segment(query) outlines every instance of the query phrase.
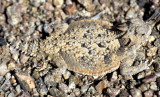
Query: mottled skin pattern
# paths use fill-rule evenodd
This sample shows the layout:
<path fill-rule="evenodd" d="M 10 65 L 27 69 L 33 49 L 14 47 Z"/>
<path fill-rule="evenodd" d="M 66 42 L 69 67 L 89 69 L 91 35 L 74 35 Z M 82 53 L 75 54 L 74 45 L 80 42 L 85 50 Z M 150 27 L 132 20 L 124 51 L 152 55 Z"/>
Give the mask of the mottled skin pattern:
<path fill-rule="evenodd" d="M 98 20 L 81 20 L 70 24 L 68 28 L 63 28 L 63 26 L 60 26 L 59 30 L 58 27 L 53 34 L 45 40 L 41 42 L 41 50 L 50 55 L 56 63 L 57 67 L 64 67 L 68 69 L 69 70 L 80 73 L 86 75 L 103 75 L 107 73 L 109 73 L 119 68 L 120 67 L 121 74 L 124 75 L 133 75 L 146 69 L 151 65 L 152 61 L 148 63 L 148 60 L 144 61 L 146 62 L 142 62 L 137 66 L 132 66 L 135 59 L 137 55 L 137 50 L 139 50 L 142 45 L 147 42 L 150 36 L 151 32 L 152 29 L 155 23 L 154 21 L 158 19 L 157 16 L 155 19 L 155 14 L 157 14 L 157 11 L 152 17 L 150 21 L 144 22 L 143 20 L 139 19 L 133 19 L 130 24 L 128 30 L 124 32 L 118 33 L 117 32 L 112 30 L 113 25 L 110 23 Z M 130 42 L 127 46 L 123 46 L 123 42 L 120 43 L 121 39 L 128 39 L 131 41 Z"/>

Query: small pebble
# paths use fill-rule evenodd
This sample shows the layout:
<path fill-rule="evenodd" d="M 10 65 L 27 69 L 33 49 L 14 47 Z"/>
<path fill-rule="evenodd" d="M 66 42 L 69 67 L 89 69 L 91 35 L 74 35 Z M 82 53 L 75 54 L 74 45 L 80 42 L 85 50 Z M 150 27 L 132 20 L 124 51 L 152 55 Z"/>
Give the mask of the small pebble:
<path fill-rule="evenodd" d="M 7 44 L 5 40 L 3 39 L 5 38 L 0 37 L 0 46 L 2 46 Z"/>
<path fill-rule="evenodd" d="M 43 84 L 40 88 L 39 92 L 41 96 L 47 95 L 48 91 L 47 87 L 44 85 Z"/>
<path fill-rule="evenodd" d="M 150 43 L 154 41 L 156 38 L 153 36 L 152 35 L 149 39 L 149 41 Z"/>
<path fill-rule="evenodd" d="M 66 0 L 66 5 L 71 5 L 72 4 L 72 0 Z"/>
<path fill-rule="evenodd" d="M 17 80 L 16 80 L 14 76 L 12 76 L 10 80 L 11 84 L 16 85 Z"/>
<path fill-rule="evenodd" d="M 132 80 L 133 78 L 133 76 L 129 75 L 123 77 L 125 78 L 123 79 L 128 80 Z"/>
<path fill-rule="evenodd" d="M 74 96 L 79 96 L 80 95 L 80 91 L 79 88 L 75 88 L 73 91 L 73 93 L 76 95 Z"/>
<path fill-rule="evenodd" d="M 107 94 L 111 97 L 115 97 L 120 93 L 120 89 L 116 88 L 108 88 L 107 90 Z"/>
<path fill-rule="evenodd" d="M 7 63 L 6 65 L 7 61 L 4 60 L 0 65 L 0 76 L 4 76 L 9 70 L 7 67 Z"/>
<path fill-rule="evenodd" d="M 14 70 L 16 66 L 17 65 L 13 62 L 10 62 L 8 65 L 8 69 L 10 70 Z"/>
<path fill-rule="evenodd" d="M 18 81 L 23 89 L 26 91 L 33 91 L 31 90 L 35 88 L 35 84 L 34 81 L 31 76 L 28 75 L 24 73 L 17 72 L 15 77 L 19 80 Z"/>
<path fill-rule="evenodd" d="M 155 74 L 145 77 L 142 81 L 145 83 L 148 83 L 156 81 L 157 77 Z"/>
<path fill-rule="evenodd" d="M 112 81 L 112 82 L 117 80 L 118 76 L 117 78 L 117 72 L 113 72 L 111 77 L 110 81 Z"/>
<path fill-rule="evenodd" d="M 7 20 L 9 24 L 11 24 L 13 26 L 21 22 L 22 20 L 21 14 L 26 12 L 27 7 L 23 6 L 24 5 L 17 3 L 15 3 L 11 6 L 7 7 L 7 14 L 8 20 Z"/>
<path fill-rule="evenodd" d="M 52 76 L 51 74 L 47 74 L 44 79 L 45 84 L 48 86 L 55 86 L 57 84 L 55 83 L 60 83 L 61 82 L 61 78 L 63 77 L 56 75 Z"/>
<path fill-rule="evenodd" d="M 21 89 L 20 85 L 17 85 L 15 89 L 18 95 L 19 94 L 20 94 L 22 90 Z"/>
<path fill-rule="evenodd" d="M 30 0 L 31 4 L 36 7 L 40 6 L 41 0 Z"/>
<path fill-rule="evenodd" d="M 5 76 L 6 79 L 10 79 L 11 77 L 11 73 L 8 72 Z"/>
<path fill-rule="evenodd" d="M 156 72 L 155 74 L 157 77 L 158 79 L 160 76 L 160 72 Z"/>
<path fill-rule="evenodd" d="M 81 85 L 81 90 L 82 94 L 86 92 L 88 90 L 89 86 L 87 85 L 83 85 L 82 87 Z"/>
<path fill-rule="evenodd" d="M 72 14 L 76 11 L 76 7 L 75 3 L 71 3 L 73 4 L 67 5 L 64 9 L 66 14 Z"/>
<path fill-rule="evenodd" d="M 76 86 L 74 82 L 70 83 L 69 84 L 69 89 L 75 89 Z"/>
<path fill-rule="evenodd" d="M 74 82 L 76 85 L 80 83 L 81 80 L 80 79 L 78 76 L 71 76 L 69 79 L 69 83 L 70 83 Z"/>
<path fill-rule="evenodd" d="M 19 15 L 13 15 L 9 17 L 7 21 L 9 21 L 7 22 L 13 26 L 16 25 L 22 21 L 22 17 Z"/>
<path fill-rule="evenodd" d="M 156 82 L 151 82 L 150 85 L 150 89 L 154 90 L 155 91 L 159 90 L 158 89 Z"/>
<path fill-rule="evenodd" d="M 149 89 L 149 84 L 143 84 L 138 88 L 143 92 Z"/>
<path fill-rule="evenodd" d="M 135 88 L 134 88 L 130 90 L 132 96 L 135 97 L 142 97 L 142 94 L 140 90 Z"/>
<path fill-rule="evenodd" d="M 64 79 L 69 79 L 69 78 L 71 74 L 70 72 L 66 70 L 66 71 L 63 75 Z"/>
<path fill-rule="evenodd" d="M 141 79 L 145 77 L 145 73 L 144 72 L 140 72 L 139 74 L 138 72 L 137 79 Z"/>
<path fill-rule="evenodd" d="M 15 96 L 13 92 L 12 92 L 6 97 L 14 97 Z"/>
<path fill-rule="evenodd" d="M 136 80 L 132 80 L 131 82 L 130 80 L 130 85 L 129 86 L 130 88 L 134 88 L 137 84 Z"/>
<path fill-rule="evenodd" d="M 65 93 L 71 92 L 70 91 L 69 87 L 65 84 L 63 83 L 59 83 L 59 89 Z"/>
<path fill-rule="evenodd" d="M 145 97 L 153 97 L 153 91 L 151 90 L 147 90 L 149 91 L 145 91 L 144 94 Z"/>
<path fill-rule="evenodd" d="M 33 72 L 32 76 L 36 79 L 38 79 L 40 77 L 39 72 L 35 69 Z"/>
<path fill-rule="evenodd" d="M 26 63 L 29 58 L 29 57 L 24 54 L 21 54 L 20 56 L 20 60 L 22 64 Z"/>
<path fill-rule="evenodd" d="M 42 32 L 43 27 L 42 23 L 41 25 L 38 25 L 37 30 L 40 32 Z"/>
<path fill-rule="evenodd" d="M 46 85 L 47 83 L 47 86 L 49 86 L 52 85 L 50 86 L 57 84 L 55 83 L 60 83 L 62 80 L 62 74 L 66 73 L 64 72 L 66 71 L 62 68 L 56 68 L 58 69 L 54 69 L 52 72 L 52 74 L 49 74 L 49 73 L 45 76 L 44 81 Z"/>
<path fill-rule="evenodd" d="M 58 90 L 56 87 L 53 87 L 49 89 L 49 93 L 53 96 L 58 97 L 66 97 L 66 96 L 63 92 Z"/>
<path fill-rule="evenodd" d="M 158 77 L 156 81 L 158 86 L 159 88 L 160 86 L 160 77 Z"/>
<path fill-rule="evenodd" d="M 53 31 L 53 27 L 52 29 L 51 25 L 48 24 L 44 24 L 43 28 L 46 33 L 51 33 Z"/>
<path fill-rule="evenodd" d="M 53 5 L 57 7 L 57 8 L 61 8 L 64 3 L 64 0 L 53 0 Z"/>
<path fill-rule="evenodd" d="M 39 95 L 38 91 L 35 89 L 37 88 L 33 89 L 33 96 L 38 97 Z"/>
<path fill-rule="evenodd" d="M 19 56 L 19 51 L 12 47 L 10 47 L 10 51 L 14 60 L 17 61 Z"/>
<path fill-rule="evenodd" d="M 6 20 L 6 18 L 4 14 L 0 14 L 0 23 L 1 25 L 5 24 Z M 1 39 L 0 41 L 0 46 L 1 44 Z"/>
<path fill-rule="evenodd" d="M 78 0 L 79 3 L 83 5 L 86 9 L 87 11 L 91 11 L 95 9 L 95 5 L 93 4 L 92 0 Z"/>
<path fill-rule="evenodd" d="M 53 11 L 54 9 L 54 8 L 51 3 L 47 2 L 44 4 L 46 10 Z"/>
<path fill-rule="evenodd" d="M 129 97 L 129 94 L 126 89 L 124 90 L 122 90 L 119 95 L 119 97 Z"/>
<path fill-rule="evenodd" d="M 105 89 L 108 85 L 109 84 L 107 80 L 103 80 L 99 82 L 96 86 L 97 87 L 95 87 L 97 91 L 101 94 L 104 88 Z"/>
<path fill-rule="evenodd" d="M 87 90 L 91 92 L 89 93 L 95 94 L 96 92 L 95 88 L 92 86 Z"/>

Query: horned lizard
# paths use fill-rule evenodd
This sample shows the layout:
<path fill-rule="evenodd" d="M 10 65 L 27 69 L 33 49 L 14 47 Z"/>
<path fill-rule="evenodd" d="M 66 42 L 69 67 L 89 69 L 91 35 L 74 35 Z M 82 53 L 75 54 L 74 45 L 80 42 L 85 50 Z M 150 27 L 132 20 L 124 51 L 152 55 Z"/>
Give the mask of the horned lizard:
<path fill-rule="evenodd" d="M 159 18 L 160 14 L 160 9 L 159 9 L 155 11 L 155 12 L 148 21 L 144 21 L 141 19 L 132 19 L 128 28 L 127 31 L 126 31 L 119 33 L 115 32 L 117 31 L 112 30 L 113 26 L 112 24 L 106 21 L 97 20 L 93 20 L 89 19 L 76 21 L 70 24 L 68 28 L 63 28 L 63 26 L 61 26 L 61 28 L 55 30 L 55 33 L 52 33 L 51 36 L 42 41 L 41 44 L 40 48 L 46 53 L 53 57 L 53 59 L 58 67 L 64 67 L 72 71 L 86 75 L 103 75 L 114 71 L 120 67 L 121 74 L 124 75 L 133 75 L 146 69 L 151 65 L 152 61 L 148 62 L 147 58 L 146 61 L 142 61 L 138 66 L 132 66 L 133 63 L 137 55 L 137 51 L 143 44 L 147 42 L 150 36 L 153 27 Z M 126 44 L 125 47 L 121 41 L 123 39 L 127 39 L 127 37 L 130 41 L 127 46 Z"/>

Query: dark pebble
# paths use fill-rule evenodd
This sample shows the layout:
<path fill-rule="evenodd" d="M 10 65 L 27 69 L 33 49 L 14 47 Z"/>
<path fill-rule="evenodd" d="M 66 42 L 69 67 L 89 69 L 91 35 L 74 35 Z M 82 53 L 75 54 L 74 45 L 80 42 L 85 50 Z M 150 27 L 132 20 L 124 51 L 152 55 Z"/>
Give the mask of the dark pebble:
<path fill-rule="evenodd" d="M 55 97 L 66 97 L 66 96 L 63 92 L 58 90 L 56 87 L 53 87 L 49 89 L 50 94 Z"/>
<path fill-rule="evenodd" d="M 156 81 L 158 86 L 159 88 L 160 86 L 160 77 L 158 77 Z"/>
<path fill-rule="evenodd" d="M 156 75 L 151 75 L 146 77 L 142 80 L 144 83 L 148 83 L 156 81 L 157 77 Z"/>
<path fill-rule="evenodd" d="M 122 90 L 120 93 L 119 97 L 129 97 L 129 92 L 128 94 L 127 90 Z"/>
<path fill-rule="evenodd" d="M 154 43 L 155 46 L 160 47 L 160 39 L 156 39 Z"/>
<path fill-rule="evenodd" d="M 4 38 L 0 37 L 0 46 L 6 45 L 6 40 L 5 42 Z"/>

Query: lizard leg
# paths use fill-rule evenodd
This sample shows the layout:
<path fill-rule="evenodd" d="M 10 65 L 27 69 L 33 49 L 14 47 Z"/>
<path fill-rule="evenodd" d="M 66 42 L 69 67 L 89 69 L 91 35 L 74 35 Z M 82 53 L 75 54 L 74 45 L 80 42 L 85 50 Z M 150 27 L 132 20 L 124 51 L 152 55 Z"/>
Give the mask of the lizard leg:
<path fill-rule="evenodd" d="M 124 67 L 123 64 L 121 68 L 120 66 L 120 71 L 122 75 L 133 75 L 138 73 L 144 70 L 149 69 L 149 67 L 153 62 L 153 60 L 152 60 L 149 62 L 148 58 L 147 60 L 143 62 L 142 60 L 138 66 L 129 66 L 125 65 Z M 126 64 L 127 64 L 127 63 L 126 62 Z"/>

